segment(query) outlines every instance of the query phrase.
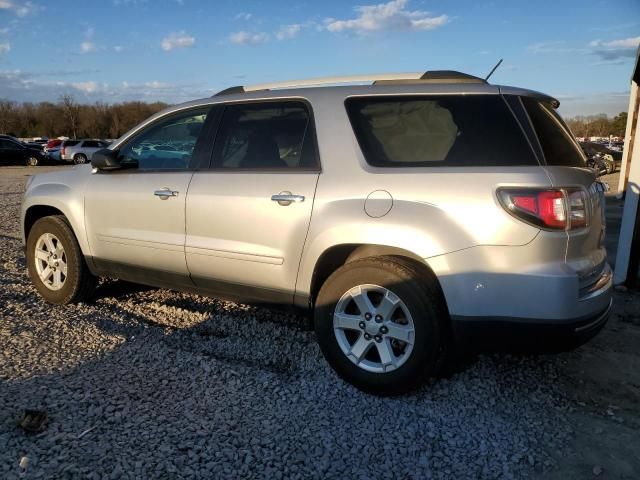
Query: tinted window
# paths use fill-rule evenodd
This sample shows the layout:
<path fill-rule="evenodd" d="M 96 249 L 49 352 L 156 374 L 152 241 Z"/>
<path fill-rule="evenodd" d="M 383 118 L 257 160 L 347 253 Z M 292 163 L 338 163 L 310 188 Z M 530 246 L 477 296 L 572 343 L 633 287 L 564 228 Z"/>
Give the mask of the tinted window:
<path fill-rule="evenodd" d="M 81 141 L 75 140 L 66 140 L 68 141 L 64 141 L 63 145 L 66 147 L 74 146 L 78 144 Z"/>
<path fill-rule="evenodd" d="M 255 104 L 226 105 L 215 145 L 213 166 L 217 168 L 252 169 L 272 169 L 311 168 L 316 166 L 311 128 L 307 109 L 302 102 L 267 102 Z"/>
<path fill-rule="evenodd" d="M 101 143 L 97 141 L 87 141 L 83 142 L 83 147 L 90 148 L 99 148 L 101 147 Z"/>
<path fill-rule="evenodd" d="M 137 161 L 139 169 L 188 169 L 199 134 L 206 119 L 209 108 L 181 112 L 165 118 L 151 125 L 138 134 L 121 149 L 120 154 L 121 161 L 125 162 L 133 160 Z"/>
<path fill-rule="evenodd" d="M 493 166 L 538 165 L 534 155 L 514 117 L 501 97 L 497 95 L 448 95 L 444 96 L 384 97 L 350 98 L 346 103 L 348 113 L 359 143 L 367 162 L 372 165 L 389 167 L 406 166 Z"/>
<path fill-rule="evenodd" d="M 572 166 L 585 167 L 585 160 L 583 154 L 570 133 L 568 128 L 553 108 L 550 106 L 531 98 L 522 97 L 522 100 L 536 132 L 542 148 L 547 165 L 566 166 Z"/>
<path fill-rule="evenodd" d="M 15 149 L 16 147 L 15 143 L 8 140 L 0 139 L 0 148 L 5 149 Z"/>

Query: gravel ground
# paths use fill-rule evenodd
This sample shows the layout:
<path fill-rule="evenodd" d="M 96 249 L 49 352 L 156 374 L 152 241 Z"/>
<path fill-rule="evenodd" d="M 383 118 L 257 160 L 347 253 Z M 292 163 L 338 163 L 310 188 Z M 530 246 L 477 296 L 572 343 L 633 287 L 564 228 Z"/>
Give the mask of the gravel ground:
<path fill-rule="evenodd" d="M 368 396 L 337 379 L 323 359 L 311 332 L 301 330 L 299 318 L 207 298 L 109 281 L 103 282 L 93 303 L 70 306 L 48 306 L 37 296 L 26 275 L 18 224 L 19 206 L 26 178 L 34 169 L 4 167 L 0 173 L 0 402 L 0 478 L 212 478 L 517 478 L 556 475 L 589 479 L 595 466 L 617 474 L 616 478 L 639 478 L 640 459 L 631 453 L 625 456 L 626 464 L 606 464 L 604 457 L 582 458 L 576 450 L 578 438 L 592 434 L 595 420 L 617 428 L 637 428 L 639 415 L 632 402 L 609 415 L 579 398 L 585 387 L 573 382 L 586 372 L 579 370 L 589 345 L 569 354 L 550 356 L 479 355 L 460 373 L 431 383 L 413 395 L 390 399 Z M 46 431 L 27 436 L 16 425 L 24 408 L 46 408 L 50 418 Z M 632 397 L 640 392 L 640 380 L 635 376 L 626 393 Z M 636 438 L 625 443 L 632 453 L 638 443 Z M 623 324 L 637 332 L 640 321 Z M 612 443 L 630 432 L 615 433 Z"/>

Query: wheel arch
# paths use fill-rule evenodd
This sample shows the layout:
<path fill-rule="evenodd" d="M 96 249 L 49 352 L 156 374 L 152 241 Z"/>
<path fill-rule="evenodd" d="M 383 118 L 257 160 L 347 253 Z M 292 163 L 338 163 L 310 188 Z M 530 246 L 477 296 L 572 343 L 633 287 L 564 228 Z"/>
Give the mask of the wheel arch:
<path fill-rule="evenodd" d="M 90 258 L 90 251 L 88 242 L 83 227 L 83 211 L 74 204 L 68 206 L 63 202 L 53 201 L 41 202 L 34 198 L 31 202 L 26 203 L 23 206 L 22 220 L 21 222 L 23 243 L 25 246 L 29 233 L 36 221 L 47 216 L 62 216 L 66 220 L 78 242 L 81 250 L 85 258 Z"/>
<path fill-rule="evenodd" d="M 57 208 L 49 205 L 31 205 L 25 212 L 23 224 L 23 232 L 25 243 L 31 230 L 36 221 L 47 216 L 62 216 L 67 218 L 63 212 Z"/>
<path fill-rule="evenodd" d="M 393 246 L 373 244 L 339 244 L 327 248 L 318 258 L 315 264 L 311 278 L 309 297 L 309 304 L 313 305 L 320 289 L 329 276 L 337 269 L 346 264 L 364 258 L 386 256 L 396 257 L 399 261 L 411 265 L 419 274 L 429 278 L 437 288 L 444 307 L 448 310 L 445 296 L 437 276 L 426 262 L 416 254 L 408 250 Z"/>

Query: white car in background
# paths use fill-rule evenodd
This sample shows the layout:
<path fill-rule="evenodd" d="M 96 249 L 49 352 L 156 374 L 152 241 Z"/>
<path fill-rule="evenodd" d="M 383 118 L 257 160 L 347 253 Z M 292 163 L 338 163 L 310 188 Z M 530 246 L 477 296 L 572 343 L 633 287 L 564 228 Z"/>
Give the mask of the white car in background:
<path fill-rule="evenodd" d="M 106 148 L 109 144 L 101 140 L 93 139 L 88 139 L 84 140 L 69 140 L 62 142 L 60 150 L 60 160 L 70 162 L 77 164 L 83 164 L 89 162 L 96 151 Z"/>

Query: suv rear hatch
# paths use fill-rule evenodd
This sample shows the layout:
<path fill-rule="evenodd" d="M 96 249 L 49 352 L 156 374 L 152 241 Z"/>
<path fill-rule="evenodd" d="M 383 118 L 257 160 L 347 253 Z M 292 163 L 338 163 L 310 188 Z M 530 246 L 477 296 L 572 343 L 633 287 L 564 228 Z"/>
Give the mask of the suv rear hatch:
<path fill-rule="evenodd" d="M 569 188 L 576 187 L 582 190 L 584 195 L 586 219 L 585 224 L 574 228 L 570 227 L 566 230 L 567 236 L 567 247 L 565 261 L 579 276 L 580 298 L 587 296 L 601 285 L 604 277 L 610 276 L 610 270 L 606 263 L 606 252 L 604 246 L 605 225 L 604 216 L 604 190 L 601 183 L 596 180 L 595 172 L 586 166 L 586 159 L 580 147 L 567 126 L 555 110 L 552 103 L 530 97 L 520 97 L 537 136 L 538 144 L 534 147 L 540 151 L 545 163 L 545 169 L 554 187 Z"/>

